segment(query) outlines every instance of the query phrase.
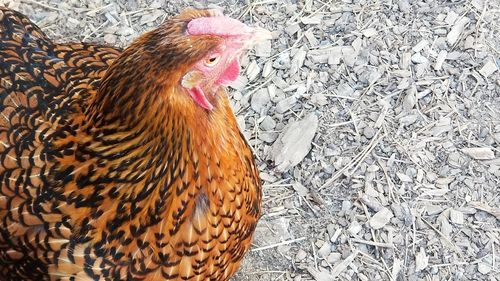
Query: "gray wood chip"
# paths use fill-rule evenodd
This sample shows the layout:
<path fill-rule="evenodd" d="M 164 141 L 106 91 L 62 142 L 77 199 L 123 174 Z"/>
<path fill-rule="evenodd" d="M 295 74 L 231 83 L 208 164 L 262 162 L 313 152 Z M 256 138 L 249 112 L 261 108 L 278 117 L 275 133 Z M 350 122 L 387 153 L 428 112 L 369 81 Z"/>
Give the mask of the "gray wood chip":
<path fill-rule="evenodd" d="M 428 267 L 429 258 L 426 254 L 424 248 L 420 248 L 420 250 L 415 256 L 416 264 L 416 268 L 414 269 L 418 272 L 423 270 Z"/>
<path fill-rule="evenodd" d="M 455 223 L 456 224 L 462 225 L 464 222 L 464 214 L 460 211 L 452 209 L 451 209 L 449 214 L 451 222 Z"/>
<path fill-rule="evenodd" d="M 347 232 L 354 236 L 362 230 L 362 226 L 355 220 L 353 221 L 352 221 L 348 229 L 347 228 Z"/>
<path fill-rule="evenodd" d="M 312 25 L 316 25 L 321 23 L 323 18 L 323 15 L 319 13 L 318 13 L 314 15 L 309 17 L 301 17 L 301 21 L 303 24 Z"/>
<path fill-rule="evenodd" d="M 336 279 L 323 269 L 321 270 L 319 270 L 313 267 L 307 267 L 308 272 L 309 272 L 314 279 L 314 280 L 319 281 L 336 281 L 334 280 Z"/>
<path fill-rule="evenodd" d="M 307 39 L 312 47 L 319 45 L 319 41 L 316 38 L 311 28 L 304 33 L 304 35 Z"/>
<path fill-rule="evenodd" d="M 301 261 L 305 259 L 307 256 L 307 254 L 304 250 L 300 249 L 299 250 L 296 255 L 296 259 L 297 261 Z"/>
<path fill-rule="evenodd" d="M 411 61 L 414 63 L 419 64 L 423 64 L 428 62 L 428 59 L 419 53 L 415 53 L 411 58 Z"/>
<path fill-rule="evenodd" d="M 230 86 L 234 89 L 241 91 L 245 88 L 248 83 L 248 78 L 244 75 L 240 75 L 236 80 L 232 82 Z"/>
<path fill-rule="evenodd" d="M 399 0 L 398 2 L 398 6 L 401 12 L 407 13 L 411 11 L 411 6 L 409 0 Z"/>
<path fill-rule="evenodd" d="M 485 275 L 490 273 L 492 269 L 492 267 L 489 263 L 483 262 L 479 262 L 478 265 L 478 270 L 480 273 Z"/>
<path fill-rule="evenodd" d="M 479 71 L 479 73 L 485 77 L 486 78 L 498 70 L 498 68 L 497 64 L 493 61 L 489 59 L 488 59 L 486 63 L 483 65 Z"/>
<path fill-rule="evenodd" d="M 445 21 L 447 24 L 452 25 L 457 19 L 459 15 L 452 10 L 450 10 L 447 14 L 445 20 Z"/>
<path fill-rule="evenodd" d="M 291 62 L 291 66 L 290 68 L 289 75 L 291 76 L 299 72 L 304 63 L 307 53 L 303 48 L 299 48 L 295 53 Z"/>
<path fill-rule="evenodd" d="M 395 257 L 394 259 L 391 274 L 392 272 L 392 276 L 398 276 L 400 271 L 401 271 L 403 264 L 403 260 L 399 259 Z"/>
<path fill-rule="evenodd" d="M 313 94 L 311 97 L 311 102 L 312 102 L 320 106 L 324 106 L 328 104 L 328 100 L 326 96 L 322 94 Z"/>
<path fill-rule="evenodd" d="M 342 257 L 340 253 L 333 252 L 329 254 L 326 260 L 329 262 L 327 263 L 334 264 L 341 260 L 341 256 Z"/>
<path fill-rule="evenodd" d="M 291 109 L 297 102 L 297 98 L 295 96 L 291 96 L 291 97 L 286 98 L 277 103 L 277 104 L 275 108 L 276 112 L 280 113 L 284 113 Z"/>
<path fill-rule="evenodd" d="M 450 45 L 451 45 L 455 44 L 463 31 L 465 27 L 470 21 L 470 19 L 466 17 L 464 17 L 457 21 L 450 31 L 447 36 L 447 40 Z"/>
<path fill-rule="evenodd" d="M 385 226 L 390 220 L 394 215 L 393 214 L 388 208 L 383 208 L 371 217 L 369 221 L 371 228 L 375 229 L 376 230 L 381 228 Z"/>
<path fill-rule="evenodd" d="M 273 67 L 277 69 L 286 69 L 290 68 L 290 53 L 288 52 L 284 52 L 280 54 L 279 55 L 276 59 L 273 64 Z"/>
<path fill-rule="evenodd" d="M 342 231 L 339 227 L 338 230 L 337 228 L 333 235 L 331 235 L 330 240 L 330 242 L 335 243 L 339 237 Z"/>
<path fill-rule="evenodd" d="M 336 46 L 334 47 L 324 48 L 322 49 L 312 50 L 308 52 L 308 57 L 310 57 L 313 62 L 318 63 L 324 63 L 335 64 L 339 64 L 341 59 L 345 53 L 351 52 L 354 53 L 354 49 L 352 47 L 348 46 Z M 331 62 L 330 60 L 331 57 Z"/>
<path fill-rule="evenodd" d="M 265 116 L 260 124 L 260 127 L 265 131 L 269 131 L 273 130 L 276 126 L 277 125 L 275 120 L 271 117 L 269 116 Z"/>
<path fill-rule="evenodd" d="M 492 255 L 488 255 L 484 257 L 483 258 L 478 264 L 478 270 L 480 273 L 485 275 L 490 273 L 494 268 L 493 267 L 493 259 Z"/>
<path fill-rule="evenodd" d="M 339 276 L 354 260 L 357 256 L 358 255 L 358 251 L 356 250 L 346 258 L 340 263 L 332 269 L 331 274 L 331 276 L 335 278 Z"/>
<path fill-rule="evenodd" d="M 273 68 L 273 64 L 272 60 L 269 60 L 264 64 L 262 72 L 262 77 L 265 78 L 269 77 L 269 76 L 272 72 Z"/>
<path fill-rule="evenodd" d="M 331 250 L 331 246 L 330 246 L 329 242 L 325 242 L 319 250 L 318 248 L 318 254 L 321 258 L 325 258 L 329 255 Z"/>
<path fill-rule="evenodd" d="M 256 56 L 261 57 L 270 57 L 272 52 L 271 41 L 272 40 L 266 40 L 258 44 L 254 47 L 255 53 Z"/>
<path fill-rule="evenodd" d="M 461 149 L 462 152 L 475 159 L 480 160 L 488 160 L 496 158 L 492 149 L 487 147 L 475 147 L 473 148 L 465 148 Z"/>
<path fill-rule="evenodd" d="M 294 25 L 290 25 L 285 28 L 285 32 L 289 34 L 289 35 L 293 35 L 299 31 L 300 29 L 301 31 L 300 25 L 298 24 L 292 24 Z"/>
<path fill-rule="evenodd" d="M 412 50 L 417 53 L 424 49 L 429 43 L 427 40 L 424 39 L 422 40 L 413 47 Z"/>
<path fill-rule="evenodd" d="M 293 185 L 294 190 L 301 196 L 303 196 L 303 197 L 308 195 L 309 191 L 306 187 L 299 182 L 295 182 Z"/>
<path fill-rule="evenodd" d="M 308 272 L 313 276 L 314 280 L 319 281 L 333 281 L 337 280 L 338 276 L 343 272 L 352 264 L 354 260 L 357 256 L 359 252 L 356 250 L 345 259 L 332 269 L 330 273 L 326 272 L 327 271 L 318 270 L 313 267 L 307 267 Z"/>
<path fill-rule="evenodd" d="M 396 174 L 399 179 L 403 182 L 413 182 L 412 178 L 407 175 L 403 173 L 397 172 Z"/>
<path fill-rule="evenodd" d="M 260 113 L 267 105 L 270 101 L 270 97 L 268 92 L 267 89 L 260 89 L 252 96 L 251 105 L 252 109 L 257 112 Z"/>
<path fill-rule="evenodd" d="M 368 28 L 364 30 L 363 29 L 362 34 L 366 37 L 372 37 L 377 35 L 378 33 L 376 29 L 374 28 Z"/>
<path fill-rule="evenodd" d="M 260 68 L 255 60 L 252 60 L 248 66 L 247 67 L 246 72 L 248 80 L 251 81 L 255 80 L 259 74 L 261 70 Z"/>
<path fill-rule="evenodd" d="M 318 117 L 314 114 L 309 114 L 301 120 L 291 123 L 287 127 L 281 134 L 273 146 L 273 157 L 278 170 L 284 171 L 300 163 L 309 152 L 311 148 L 313 138 L 316 133 L 318 125 Z"/>
<path fill-rule="evenodd" d="M 115 35 L 111 34 L 105 34 L 103 39 L 106 43 L 107 44 L 112 45 L 116 44 L 117 39 Z"/>
<path fill-rule="evenodd" d="M 411 59 L 411 53 L 409 52 L 404 52 L 401 56 L 400 62 L 400 66 L 401 70 L 410 72 L 409 71 L 409 70 Z M 408 76 L 403 76 L 406 77 L 410 77 Z"/>
<path fill-rule="evenodd" d="M 436 59 L 436 64 L 435 62 L 434 69 L 437 70 L 441 70 L 443 64 L 447 56 L 447 51 L 445 50 L 441 50 L 438 55 Z"/>

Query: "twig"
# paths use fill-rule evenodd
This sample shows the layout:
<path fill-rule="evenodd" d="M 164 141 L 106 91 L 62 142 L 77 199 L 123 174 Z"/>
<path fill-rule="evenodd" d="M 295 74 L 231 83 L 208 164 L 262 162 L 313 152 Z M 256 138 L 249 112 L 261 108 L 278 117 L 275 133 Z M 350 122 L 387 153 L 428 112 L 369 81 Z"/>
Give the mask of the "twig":
<path fill-rule="evenodd" d="M 345 166 L 339 170 L 328 180 L 318 189 L 321 190 L 329 186 L 337 180 L 340 176 L 346 172 L 351 175 L 355 171 L 356 171 L 359 166 L 368 155 L 368 153 L 372 151 L 376 145 L 384 136 L 379 137 L 382 128 L 380 128 L 372 139 L 370 143 Z M 352 167 L 354 168 L 350 171 L 348 171 Z"/>
<path fill-rule="evenodd" d="M 352 238 L 351 241 L 364 244 L 378 247 L 389 248 L 394 248 L 394 245 L 392 244 L 380 242 L 376 242 L 364 240 L 356 238 Z"/>
<path fill-rule="evenodd" d="M 65 12 L 65 10 L 60 9 L 37 1 L 31 0 L 21 0 L 21 2 L 25 2 L 26 3 L 38 5 L 47 9 L 54 10 L 61 12 Z"/>
<path fill-rule="evenodd" d="M 455 244 L 454 244 L 440 231 L 436 228 L 430 223 L 420 216 L 420 218 L 423 222 L 429 226 L 437 233 L 448 243 L 452 250 L 456 253 L 462 258 L 463 258 L 463 255 Z"/>
<path fill-rule="evenodd" d="M 92 31 L 92 32 L 84 36 L 85 37 L 81 40 L 84 41 L 85 41 L 90 37 L 96 33 L 106 25 L 109 23 L 109 20 L 106 20 L 106 21 L 93 30 Z"/>
<path fill-rule="evenodd" d="M 273 248 L 280 246 L 287 245 L 289 244 L 298 242 L 306 239 L 306 237 L 302 237 L 300 238 L 289 240 L 274 244 L 261 247 L 256 248 L 251 250 L 253 252 L 265 250 Z"/>

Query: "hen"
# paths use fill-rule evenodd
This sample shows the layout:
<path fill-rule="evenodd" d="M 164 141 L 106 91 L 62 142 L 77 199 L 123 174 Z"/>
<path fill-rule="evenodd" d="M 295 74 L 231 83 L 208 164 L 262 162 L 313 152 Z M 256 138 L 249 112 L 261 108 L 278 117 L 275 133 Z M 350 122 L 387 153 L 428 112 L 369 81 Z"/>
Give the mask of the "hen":
<path fill-rule="evenodd" d="M 187 10 L 165 22 L 158 28 L 142 35 L 123 51 L 117 48 L 88 44 L 55 44 L 35 25 L 20 13 L 0 7 L 0 280 L 228 280 L 237 269 L 243 256 L 250 246 L 252 235 L 261 211 L 261 184 L 252 153 L 239 130 L 224 87 L 239 76 L 239 55 L 258 41 L 270 37 L 266 30 L 251 27 L 212 10 Z"/>

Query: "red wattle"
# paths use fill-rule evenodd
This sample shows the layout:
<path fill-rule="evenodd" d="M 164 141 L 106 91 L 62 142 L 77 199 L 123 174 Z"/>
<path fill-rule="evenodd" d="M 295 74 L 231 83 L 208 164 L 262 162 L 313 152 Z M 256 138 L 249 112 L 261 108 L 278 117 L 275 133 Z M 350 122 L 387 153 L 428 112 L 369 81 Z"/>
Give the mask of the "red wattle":
<path fill-rule="evenodd" d="M 204 91 L 198 86 L 187 90 L 188 91 L 190 95 L 197 104 L 206 109 L 210 111 L 213 110 L 213 106 L 208 100 L 205 95 Z"/>

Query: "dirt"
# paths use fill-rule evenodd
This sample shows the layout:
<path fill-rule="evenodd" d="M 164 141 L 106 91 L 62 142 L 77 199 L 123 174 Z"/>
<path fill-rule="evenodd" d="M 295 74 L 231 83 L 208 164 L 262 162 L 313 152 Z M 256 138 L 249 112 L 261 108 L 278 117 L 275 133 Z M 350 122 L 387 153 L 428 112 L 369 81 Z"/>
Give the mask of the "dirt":
<path fill-rule="evenodd" d="M 139 34 L 156 26 L 166 18 L 189 6 L 219 8 L 228 15 L 273 31 L 274 39 L 260 45 L 243 60 L 244 73 L 231 90 L 233 105 L 244 133 L 255 150 L 264 183 L 264 214 L 257 229 L 253 247 L 233 280 L 318 280 L 500 280 L 499 258 L 500 246 L 500 45 L 499 32 L 500 2 L 493 0 L 439 1 L 380 0 L 232 1 L 97 0 L 69 1 L 32 0 L 12 1 L 0 0 L 0 4 L 8 5 L 28 15 L 51 37 L 59 41 L 83 41 L 125 46 Z"/>

